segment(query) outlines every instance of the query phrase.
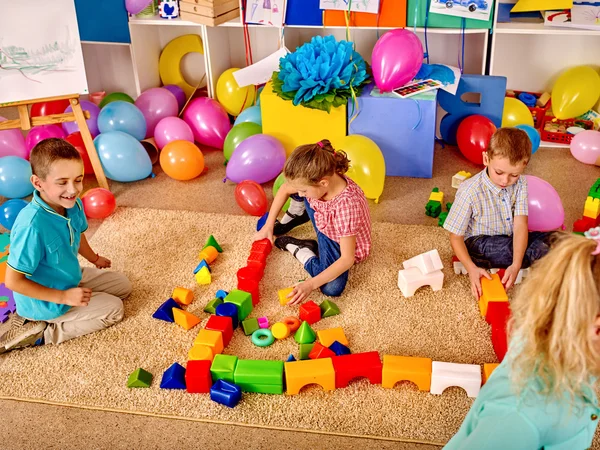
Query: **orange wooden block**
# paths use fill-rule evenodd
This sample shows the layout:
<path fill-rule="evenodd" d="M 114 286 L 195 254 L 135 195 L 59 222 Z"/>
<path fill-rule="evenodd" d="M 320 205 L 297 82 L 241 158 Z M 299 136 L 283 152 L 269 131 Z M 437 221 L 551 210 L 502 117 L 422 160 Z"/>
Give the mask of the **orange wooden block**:
<path fill-rule="evenodd" d="M 177 308 L 172 308 L 173 312 L 174 321 L 179 325 L 186 330 L 188 330 L 192 328 L 202 321 L 196 316 L 184 310 Z"/>
<path fill-rule="evenodd" d="M 499 365 L 498 363 L 484 363 L 483 370 L 483 384 L 485 384 L 491 375 L 492 373 Z"/>
<path fill-rule="evenodd" d="M 382 387 L 392 389 L 396 383 L 400 381 L 410 381 L 416 384 L 420 391 L 430 391 L 432 371 L 432 361 L 430 358 L 410 357 L 400 356 L 384 355 L 383 359 L 382 382 Z"/>
<path fill-rule="evenodd" d="M 368 13 L 364 12 L 351 12 L 349 18 L 349 26 L 354 27 L 374 27 L 401 28 L 406 26 L 406 18 L 407 4 L 406 0 L 380 0 L 379 14 Z M 324 26 L 346 26 L 345 11 L 333 10 L 325 10 L 324 15 Z"/>
<path fill-rule="evenodd" d="M 218 331 L 203 329 L 202 328 L 194 341 L 194 345 L 205 345 L 211 348 L 214 354 L 218 354 L 222 353 L 224 348 L 223 341 L 222 333 Z"/>
<path fill-rule="evenodd" d="M 203 258 L 205 260 L 207 264 L 210 264 L 216 259 L 218 255 L 218 251 L 212 246 L 208 246 L 201 251 L 198 258 L 200 262 Z"/>
<path fill-rule="evenodd" d="M 213 352 L 211 348 L 205 345 L 194 345 L 188 353 L 188 360 L 207 360 L 212 361 L 214 357 Z"/>
<path fill-rule="evenodd" d="M 490 280 L 484 277 L 481 278 L 481 284 L 483 293 L 479 301 L 479 307 L 482 316 L 486 316 L 488 304 L 490 302 L 508 302 L 508 298 L 504 287 L 498 274 L 491 274 L 492 279 Z"/>
<path fill-rule="evenodd" d="M 190 305 L 194 298 L 194 295 L 192 291 L 188 289 L 181 287 L 176 287 L 173 292 L 171 297 L 178 303 L 182 305 Z"/>

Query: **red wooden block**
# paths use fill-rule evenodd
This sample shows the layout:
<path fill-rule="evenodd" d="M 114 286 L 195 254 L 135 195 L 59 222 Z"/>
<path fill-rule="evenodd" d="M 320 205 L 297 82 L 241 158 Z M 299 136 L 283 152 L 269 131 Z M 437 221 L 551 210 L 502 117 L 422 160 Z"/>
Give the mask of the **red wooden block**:
<path fill-rule="evenodd" d="M 452 258 L 452 263 L 456 262 L 460 262 L 460 261 L 456 255 L 453 255 Z"/>
<path fill-rule="evenodd" d="M 259 283 L 252 280 L 248 280 L 240 283 L 238 280 L 237 290 L 238 289 L 251 294 L 252 298 L 252 303 L 255 307 L 259 302 L 260 298 L 259 287 Z"/>
<path fill-rule="evenodd" d="M 299 310 L 299 316 L 301 321 L 305 321 L 312 325 L 320 320 L 321 320 L 321 310 L 319 306 L 312 301 L 308 301 L 302 305 Z"/>
<path fill-rule="evenodd" d="M 208 360 L 190 360 L 187 364 L 185 375 L 187 393 L 209 393 L 212 385 L 212 379 L 210 369 L 212 361 Z"/>
<path fill-rule="evenodd" d="M 336 388 L 340 388 L 347 387 L 351 380 L 358 377 L 365 377 L 369 379 L 370 383 L 379 385 L 382 381 L 382 372 L 383 366 L 377 351 L 371 352 L 359 353 L 347 355 L 336 356 L 332 357 L 336 380 Z"/>
<path fill-rule="evenodd" d="M 493 347 L 499 361 L 502 362 L 507 352 L 508 345 L 506 329 L 504 328 L 496 328 L 492 328 L 491 338 Z"/>
<path fill-rule="evenodd" d="M 497 273 L 500 279 L 501 280 L 502 280 L 505 274 L 506 269 L 498 269 L 498 272 Z"/>
<path fill-rule="evenodd" d="M 336 355 L 333 351 L 326 347 L 325 347 L 319 343 L 315 343 L 311 351 L 308 356 L 311 359 L 327 358 L 336 356 Z"/>
<path fill-rule="evenodd" d="M 223 341 L 223 346 L 226 347 L 229 343 L 233 334 L 232 320 L 231 317 L 225 316 L 221 316 L 211 315 L 205 326 L 205 329 L 219 331 L 222 333 Z"/>
<path fill-rule="evenodd" d="M 510 307 L 508 302 L 489 302 L 487 311 L 486 316 L 486 321 L 493 327 L 506 329 L 506 325 L 510 316 Z"/>
<path fill-rule="evenodd" d="M 272 244 L 270 240 L 268 239 L 264 239 L 262 240 L 253 242 L 251 249 L 251 252 L 258 252 L 262 253 L 266 256 L 268 256 L 272 249 Z"/>
<path fill-rule="evenodd" d="M 582 233 L 585 232 L 594 227 L 597 226 L 597 220 L 594 219 L 589 217 L 584 216 L 576 221 L 575 222 L 573 226 L 573 231 Z"/>
<path fill-rule="evenodd" d="M 266 266 L 266 256 L 261 253 L 257 252 L 251 252 L 247 260 L 247 266 L 258 270 L 263 273 Z"/>

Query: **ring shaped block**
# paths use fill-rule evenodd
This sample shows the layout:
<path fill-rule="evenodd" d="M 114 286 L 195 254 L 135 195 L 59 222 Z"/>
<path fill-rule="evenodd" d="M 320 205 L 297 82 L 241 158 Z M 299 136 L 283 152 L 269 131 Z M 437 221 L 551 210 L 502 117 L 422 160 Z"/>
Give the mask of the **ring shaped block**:
<path fill-rule="evenodd" d="M 260 329 L 255 331 L 252 335 L 252 343 L 257 346 L 261 347 L 265 347 L 269 346 L 273 344 L 275 339 L 272 333 L 269 329 Z"/>

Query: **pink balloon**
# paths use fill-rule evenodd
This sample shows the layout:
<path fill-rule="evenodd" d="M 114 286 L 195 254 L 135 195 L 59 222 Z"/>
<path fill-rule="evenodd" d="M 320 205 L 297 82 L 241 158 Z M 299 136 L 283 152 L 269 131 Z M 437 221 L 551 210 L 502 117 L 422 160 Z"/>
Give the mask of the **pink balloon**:
<path fill-rule="evenodd" d="M 572 155 L 579 161 L 586 164 L 600 165 L 600 132 L 593 130 L 586 130 L 576 134 L 571 141 L 570 148 Z"/>
<path fill-rule="evenodd" d="M 194 136 L 191 128 L 185 121 L 177 117 L 167 117 L 160 120 L 156 126 L 154 136 L 158 148 L 161 149 L 170 142 L 177 140 L 185 140 L 194 143 Z"/>
<path fill-rule="evenodd" d="M 146 138 L 154 136 L 155 128 L 160 120 L 166 117 L 177 116 L 179 112 L 177 98 L 169 91 L 162 88 L 150 88 L 142 93 L 135 101 L 135 106 L 137 106 L 143 114 L 146 120 L 147 126 Z"/>
<path fill-rule="evenodd" d="M 184 112 L 183 117 L 186 123 L 191 127 L 196 141 L 201 144 L 219 149 L 223 149 L 225 138 L 232 127 L 228 114 L 220 103 L 213 99 L 206 97 L 202 97 L 194 99 L 190 102 Z"/>
<path fill-rule="evenodd" d="M 383 92 L 389 92 L 402 86 L 412 79 L 417 74 L 421 67 L 424 54 L 422 44 L 418 37 L 411 31 L 404 29 L 394 29 L 381 37 L 376 43 L 372 53 L 372 66 L 373 74 L 377 87 Z"/>
<path fill-rule="evenodd" d="M 90 114 L 90 118 L 86 120 L 87 125 L 90 132 L 93 138 L 99 134 L 98 123 L 98 116 L 100 112 L 100 109 L 97 105 L 90 101 L 85 100 L 81 100 L 80 103 L 83 111 L 88 111 Z M 76 122 L 65 122 L 61 125 L 67 136 L 80 130 Z M 69 106 L 65 109 L 65 113 L 72 112 L 72 108 L 73 107 Z"/>
<path fill-rule="evenodd" d="M 58 138 L 63 139 L 67 136 L 63 129 L 57 125 L 53 124 L 43 125 L 33 127 L 29 132 L 26 137 L 25 144 L 29 154 L 36 144 L 45 139 L 52 138 Z"/>
<path fill-rule="evenodd" d="M 559 229 L 564 224 L 564 209 L 560 197 L 554 188 L 547 182 L 537 177 L 530 175 L 525 175 L 528 186 L 528 207 L 529 211 L 528 224 L 530 231 L 550 231 Z"/>
<path fill-rule="evenodd" d="M 11 156 L 16 156 L 25 159 L 29 159 L 29 152 L 25 144 L 25 139 L 20 129 L 12 129 L 8 130 L 4 130 L 0 131 L 0 157 Z M 0 115 L 0 122 L 8 120 Z"/>

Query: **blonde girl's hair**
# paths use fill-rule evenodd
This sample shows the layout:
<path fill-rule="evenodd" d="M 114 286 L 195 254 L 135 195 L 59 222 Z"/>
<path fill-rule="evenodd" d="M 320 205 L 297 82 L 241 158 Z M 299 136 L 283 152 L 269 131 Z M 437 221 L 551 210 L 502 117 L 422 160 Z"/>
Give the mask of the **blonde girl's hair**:
<path fill-rule="evenodd" d="M 334 149 L 329 140 L 324 139 L 315 144 L 303 145 L 296 148 L 292 153 L 286 162 L 284 168 L 284 176 L 289 180 L 301 179 L 306 180 L 311 184 L 317 184 L 322 178 L 335 174 L 342 175 L 348 171 L 349 165 L 349 161 L 345 152 Z"/>
<path fill-rule="evenodd" d="M 516 346 L 518 351 L 512 358 L 512 380 L 518 393 L 523 393 L 534 384 L 549 399 L 564 401 L 566 395 L 571 401 L 571 405 L 577 407 L 582 405 L 581 400 L 589 403 L 593 390 L 590 378 L 600 374 L 598 353 L 595 348 L 594 335 L 590 330 L 600 310 L 600 256 L 591 255 L 597 246 L 596 241 L 572 234 L 560 233 L 554 242 L 548 255 L 535 263 L 531 275 L 525 280 L 512 304 L 513 316 L 509 324 L 512 345 Z"/>

